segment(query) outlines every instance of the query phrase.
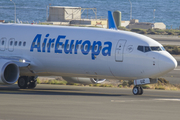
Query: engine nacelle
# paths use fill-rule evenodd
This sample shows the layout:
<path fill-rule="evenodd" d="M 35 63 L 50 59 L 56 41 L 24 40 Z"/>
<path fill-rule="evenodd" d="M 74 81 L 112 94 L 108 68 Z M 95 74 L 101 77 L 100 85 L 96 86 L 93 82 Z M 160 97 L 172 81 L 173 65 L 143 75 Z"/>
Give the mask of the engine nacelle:
<path fill-rule="evenodd" d="M 0 84 L 9 84 L 9 85 L 13 84 L 18 80 L 19 76 L 19 68 L 16 64 L 11 61 L 5 60 L 1 59 L 3 60 L 0 60 Z"/>
<path fill-rule="evenodd" d="M 100 79 L 90 78 L 76 77 L 62 77 L 63 79 L 70 83 L 75 83 L 88 84 L 95 84 L 104 82 L 106 79 Z"/>

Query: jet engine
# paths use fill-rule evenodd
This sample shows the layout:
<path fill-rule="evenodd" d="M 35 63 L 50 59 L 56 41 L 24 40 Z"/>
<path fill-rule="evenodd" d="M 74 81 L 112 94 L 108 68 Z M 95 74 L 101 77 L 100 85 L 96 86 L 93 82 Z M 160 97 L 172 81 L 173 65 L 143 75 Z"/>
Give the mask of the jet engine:
<path fill-rule="evenodd" d="M 95 84 L 104 82 L 106 79 L 100 79 L 90 78 L 76 77 L 62 77 L 63 79 L 70 83 L 75 83 L 88 84 Z"/>
<path fill-rule="evenodd" d="M 13 84 L 18 80 L 19 76 L 19 68 L 16 64 L 11 61 L 1 59 L 0 62 L 0 84 L 9 84 L 9 85 Z"/>

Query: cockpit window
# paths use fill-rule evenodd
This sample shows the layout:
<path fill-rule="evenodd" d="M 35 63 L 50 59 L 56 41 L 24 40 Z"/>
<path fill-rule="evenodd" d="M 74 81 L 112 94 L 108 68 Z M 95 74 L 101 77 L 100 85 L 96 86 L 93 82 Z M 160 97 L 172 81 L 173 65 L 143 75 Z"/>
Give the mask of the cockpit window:
<path fill-rule="evenodd" d="M 138 46 L 137 50 L 138 49 L 140 51 L 144 52 L 143 47 L 144 46 Z"/>
<path fill-rule="evenodd" d="M 152 51 L 162 51 L 160 47 L 158 46 L 152 46 L 150 47 Z"/>
<path fill-rule="evenodd" d="M 163 51 L 166 51 L 164 47 L 162 45 L 161 48 Z"/>
<path fill-rule="evenodd" d="M 142 52 L 156 51 L 165 51 L 165 49 L 162 45 L 161 47 L 159 46 L 138 46 L 137 50 L 141 51 Z"/>
<path fill-rule="evenodd" d="M 147 52 L 151 51 L 150 47 L 148 46 L 138 46 L 138 48 L 137 49 L 142 52 Z"/>
<path fill-rule="evenodd" d="M 145 46 L 145 52 L 147 52 L 151 51 L 149 46 Z"/>

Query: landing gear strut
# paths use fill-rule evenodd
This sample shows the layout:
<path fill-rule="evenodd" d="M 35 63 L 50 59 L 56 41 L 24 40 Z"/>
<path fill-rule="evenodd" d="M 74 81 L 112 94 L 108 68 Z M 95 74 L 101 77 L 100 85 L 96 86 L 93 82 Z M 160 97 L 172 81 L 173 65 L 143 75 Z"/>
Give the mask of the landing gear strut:
<path fill-rule="evenodd" d="M 143 88 L 140 86 L 135 86 L 132 91 L 134 95 L 142 95 L 143 93 Z"/>
<path fill-rule="evenodd" d="M 27 88 L 32 89 L 36 87 L 37 83 L 37 81 L 35 77 L 33 76 L 30 77 L 26 76 L 21 76 L 18 80 L 18 86 L 22 89 L 26 89 Z"/>

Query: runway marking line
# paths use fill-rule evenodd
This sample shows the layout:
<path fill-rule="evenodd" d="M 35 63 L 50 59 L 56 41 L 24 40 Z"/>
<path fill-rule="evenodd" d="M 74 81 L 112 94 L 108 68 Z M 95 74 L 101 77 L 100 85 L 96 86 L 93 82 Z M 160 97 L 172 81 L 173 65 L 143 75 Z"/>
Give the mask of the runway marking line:
<path fill-rule="evenodd" d="M 145 101 L 143 102 L 148 101 L 153 101 L 151 100 L 111 100 L 111 102 L 120 102 L 118 103 L 123 102 L 142 102 Z"/>
<path fill-rule="evenodd" d="M 173 69 L 176 70 L 180 70 L 180 69 Z"/>
<path fill-rule="evenodd" d="M 111 100 L 111 102 L 118 102 L 116 103 L 120 102 L 118 103 L 127 102 L 141 102 L 154 101 L 171 101 L 180 102 L 180 99 L 152 99 L 150 100 Z"/>
<path fill-rule="evenodd" d="M 180 102 L 180 99 L 156 99 L 154 100 L 165 101 L 176 101 Z"/>

